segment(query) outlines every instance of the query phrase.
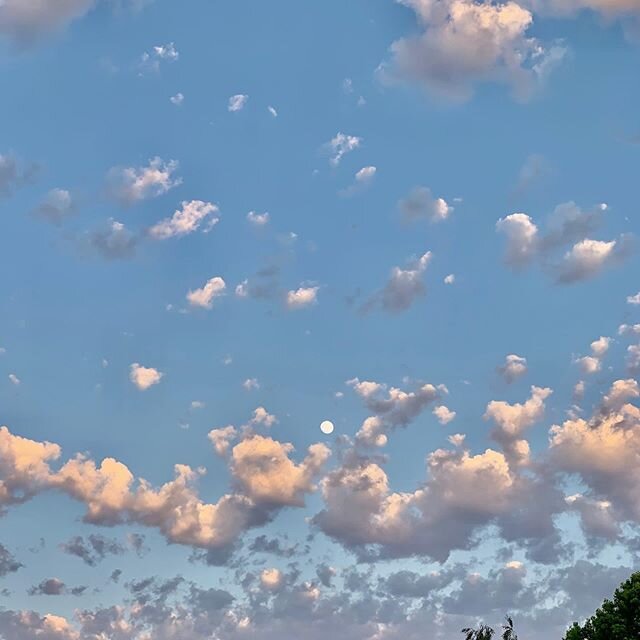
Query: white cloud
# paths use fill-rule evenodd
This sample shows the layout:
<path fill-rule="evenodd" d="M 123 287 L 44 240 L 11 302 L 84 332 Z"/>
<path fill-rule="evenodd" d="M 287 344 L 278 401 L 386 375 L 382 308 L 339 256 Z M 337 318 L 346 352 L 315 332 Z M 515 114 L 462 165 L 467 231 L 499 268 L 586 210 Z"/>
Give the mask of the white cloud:
<path fill-rule="evenodd" d="M 287 292 L 286 299 L 286 305 L 291 310 L 297 310 L 309 307 L 317 303 L 317 295 L 320 288 L 316 286 L 314 287 L 301 287 L 296 290 L 291 290 Z"/>
<path fill-rule="evenodd" d="M 171 218 L 166 218 L 149 229 L 149 233 L 152 237 L 162 240 L 174 237 L 179 237 L 187 235 L 197 231 L 203 221 L 208 220 L 206 230 L 209 230 L 219 222 L 219 218 L 218 214 L 219 210 L 218 206 L 212 203 L 198 200 L 184 201 L 181 204 L 181 209 L 176 210 Z"/>
<path fill-rule="evenodd" d="M 448 274 L 444 279 L 444 284 L 451 285 L 455 283 L 455 280 L 456 278 L 454 274 Z"/>
<path fill-rule="evenodd" d="M 521 213 L 514 213 L 498 221 L 495 228 L 507 236 L 507 247 L 505 260 L 508 264 L 514 267 L 522 267 L 529 264 L 533 260 L 537 253 L 538 245 L 538 228 L 527 214 Z"/>
<path fill-rule="evenodd" d="M 399 206 L 405 220 L 409 221 L 426 220 L 433 223 L 446 220 L 455 209 L 442 198 L 434 198 L 430 189 L 426 187 L 415 187 L 410 193 L 407 198 L 400 201 Z"/>
<path fill-rule="evenodd" d="M 176 62 L 179 58 L 179 53 L 175 47 L 174 43 L 172 42 L 163 45 L 154 46 L 150 52 L 146 52 L 141 55 L 140 66 L 142 70 L 146 70 L 158 72 L 162 62 Z"/>
<path fill-rule="evenodd" d="M 178 92 L 178 93 L 170 97 L 170 102 L 176 106 L 180 106 L 183 104 L 184 100 L 184 96 L 182 93 Z"/>
<path fill-rule="evenodd" d="M 34 214 L 53 224 L 58 225 L 75 213 L 75 204 L 71 193 L 66 189 L 55 188 L 48 192 L 43 201 L 34 210 Z"/>
<path fill-rule="evenodd" d="M 430 92 L 453 99 L 464 100 L 470 97 L 480 83 L 494 83 L 507 85 L 518 99 L 528 99 L 551 66 L 563 58 L 566 49 L 557 44 L 548 49 L 529 33 L 534 20 L 531 12 L 512 1 L 501 4 L 468 0 L 442 0 L 438 2 L 419 0 L 397 0 L 415 11 L 423 29 L 419 35 L 403 38 L 392 44 L 392 64 L 380 66 L 383 78 L 390 80 L 405 79 L 419 82 Z"/>
<path fill-rule="evenodd" d="M 21 380 L 15 374 L 11 373 L 7 376 L 9 380 L 13 385 L 18 386 L 21 384 Z"/>
<path fill-rule="evenodd" d="M 247 391 L 256 390 L 260 388 L 260 386 L 259 381 L 255 378 L 249 378 L 244 381 L 242 385 Z"/>
<path fill-rule="evenodd" d="M 165 162 L 157 156 L 150 160 L 148 165 L 143 167 L 113 167 L 108 174 L 108 180 L 109 190 L 113 197 L 126 204 L 132 204 L 143 200 L 160 196 L 182 183 L 182 179 L 173 175 L 178 170 L 178 162 L 174 160 Z"/>
<path fill-rule="evenodd" d="M 628 304 L 633 305 L 640 305 L 640 292 L 636 293 L 638 294 L 628 296 L 626 300 Z"/>
<path fill-rule="evenodd" d="M 267 225 L 270 219 L 270 216 L 268 212 L 258 213 L 254 211 L 250 211 L 247 215 L 247 220 L 255 226 L 260 227 Z"/>
<path fill-rule="evenodd" d="M 268 110 L 272 117 L 276 118 L 278 117 L 278 113 L 276 109 L 272 106 L 268 106 Z"/>
<path fill-rule="evenodd" d="M 248 101 L 249 97 L 248 95 L 240 94 L 236 94 L 238 95 L 231 96 L 228 101 L 228 112 L 237 112 L 243 109 Z"/>
<path fill-rule="evenodd" d="M 213 277 L 207 281 L 203 287 L 199 289 L 188 291 L 186 298 L 191 306 L 211 309 L 213 305 L 214 300 L 224 294 L 226 289 L 226 282 L 220 277 Z"/>
<path fill-rule="evenodd" d="M 457 415 L 455 411 L 451 411 L 450 409 L 443 405 L 439 405 L 433 409 L 433 414 L 438 420 L 441 425 L 446 425 L 453 421 Z"/>
<path fill-rule="evenodd" d="M 505 363 L 498 368 L 498 372 L 502 375 L 506 382 L 510 383 L 527 373 L 527 362 L 526 358 L 513 354 L 506 355 Z"/>
<path fill-rule="evenodd" d="M 163 373 L 154 368 L 149 367 L 149 368 L 143 366 L 138 363 L 134 363 L 130 365 L 130 380 L 139 390 L 144 391 L 157 384 L 159 384 L 164 375 Z"/>
<path fill-rule="evenodd" d="M 362 142 L 362 138 L 356 136 L 344 134 L 340 132 L 325 146 L 329 149 L 331 155 L 330 159 L 330 163 L 335 166 L 339 164 L 344 155 L 360 147 Z"/>
<path fill-rule="evenodd" d="M 608 242 L 585 239 L 573 246 L 565 255 L 558 272 L 557 281 L 567 283 L 587 279 L 595 276 L 616 259 L 616 252 L 617 240 Z"/>

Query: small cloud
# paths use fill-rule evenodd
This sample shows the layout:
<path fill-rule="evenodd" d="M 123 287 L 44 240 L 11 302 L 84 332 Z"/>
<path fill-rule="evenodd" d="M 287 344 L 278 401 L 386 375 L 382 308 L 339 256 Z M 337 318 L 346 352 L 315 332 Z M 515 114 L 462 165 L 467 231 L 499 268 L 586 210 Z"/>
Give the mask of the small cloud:
<path fill-rule="evenodd" d="M 191 410 L 199 410 L 205 408 L 205 403 L 201 401 L 191 401 L 190 406 Z"/>
<path fill-rule="evenodd" d="M 267 225 L 270 219 L 270 216 L 268 212 L 258 213 L 254 211 L 250 211 L 247 215 L 247 220 L 253 225 L 257 227 L 261 227 Z"/>
<path fill-rule="evenodd" d="M 640 292 L 636 293 L 638 294 L 628 296 L 626 300 L 628 304 L 633 305 L 640 305 Z"/>
<path fill-rule="evenodd" d="M 237 94 L 229 98 L 228 105 L 228 112 L 238 112 L 244 108 L 250 96 L 243 94 Z"/>
<path fill-rule="evenodd" d="M 209 231 L 218 223 L 220 219 L 218 215 L 219 210 L 218 206 L 210 202 L 206 202 L 198 200 L 191 201 L 183 201 L 181 204 L 181 209 L 176 210 L 171 218 L 166 218 L 149 229 L 149 234 L 156 239 L 163 240 L 175 237 L 180 237 L 188 235 L 198 230 L 201 224 L 206 220 L 207 224 L 204 231 Z"/>
<path fill-rule="evenodd" d="M 276 109 L 272 106 L 268 106 L 268 110 L 272 117 L 276 118 L 278 117 L 278 113 Z"/>
<path fill-rule="evenodd" d="M 360 147 L 362 142 L 362 138 L 356 136 L 343 134 L 340 131 L 332 140 L 324 146 L 329 149 L 331 157 L 330 158 L 330 162 L 333 166 L 337 166 L 346 154 Z"/>
<path fill-rule="evenodd" d="M 186 297 L 190 305 L 207 309 L 211 309 L 216 298 L 224 295 L 226 288 L 226 282 L 220 277 L 212 277 L 202 288 L 189 291 Z"/>
<path fill-rule="evenodd" d="M 53 224 L 58 225 L 62 224 L 66 219 L 75 213 L 75 205 L 71 193 L 67 190 L 56 188 L 48 192 L 43 201 L 34 209 L 33 213 L 38 217 Z"/>
<path fill-rule="evenodd" d="M 349 196 L 354 194 L 367 188 L 373 181 L 377 172 L 377 168 L 374 166 L 366 166 L 359 170 L 355 175 L 355 181 L 351 186 L 341 192 L 342 195 Z"/>
<path fill-rule="evenodd" d="M 130 257 L 134 254 L 137 243 L 137 237 L 132 233 L 121 223 L 112 219 L 109 222 L 107 229 L 93 232 L 89 236 L 89 244 L 103 257 L 109 260 L 126 258 Z"/>
<path fill-rule="evenodd" d="M 255 378 L 247 378 L 242 384 L 243 387 L 248 391 L 256 390 L 260 389 L 260 385 L 259 381 Z"/>
<path fill-rule="evenodd" d="M 316 304 L 319 287 L 315 286 L 316 287 L 301 287 L 296 290 L 288 291 L 286 297 L 286 305 L 291 310 L 299 310 Z"/>
<path fill-rule="evenodd" d="M 455 283 L 456 277 L 454 274 L 448 274 L 444 279 L 444 283 L 448 285 L 451 285 Z"/>
<path fill-rule="evenodd" d="M 405 220 L 411 222 L 421 220 L 426 220 L 433 223 L 446 220 L 455 209 L 442 198 L 434 198 L 431 191 L 428 187 L 415 187 L 406 198 L 399 202 L 399 207 Z"/>
<path fill-rule="evenodd" d="M 149 160 L 148 166 L 138 167 L 113 167 L 107 174 L 108 190 L 109 194 L 123 204 L 130 205 L 144 200 L 161 196 L 182 183 L 182 179 L 174 176 L 180 164 L 174 160 L 166 162 L 157 156 Z"/>
<path fill-rule="evenodd" d="M 451 411 L 450 409 L 443 405 L 439 405 L 433 409 L 433 414 L 438 420 L 441 425 L 446 425 L 453 421 L 457 415 L 455 411 Z"/>
<path fill-rule="evenodd" d="M 170 97 L 170 101 L 173 105 L 177 106 L 181 106 L 183 104 L 184 100 L 184 96 L 182 93 L 178 92 L 178 93 Z"/>
<path fill-rule="evenodd" d="M 159 384 L 164 375 L 163 373 L 154 368 L 148 368 L 143 366 L 138 363 L 134 363 L 130 365 L 130 380 L 139 390 L 144 391 L 155 385 Z"/>
<path fill-rule="evenodd" d="M 461 447 L 463 445 L 466 438 L 466 435 L 462 434 L 455 434 L 448 437 L 448 441 L 453 445 L 457 447 Z"/>
<path fill-rule="evenodd" d="M 528 370 L 526 358 L 513 354 L 506 355 L 505 363 L 498 367 L 497 371 L 504 379 L 507 383 L 511 383 L 526 374 Z"/>
<path fill-rule="evenodd" d="M 169 44 L 154 46 L 150 52 L 146 52 L 142 54 L 140 62 L 140 67 L 142 71 L 146 71 L 159 72 L 160 68 L 162 62 L 176 62 L 179 58 L 179 53 L 175 47 L 174 43 L 170 42 Z"/>
<path fill-rule="evenodd" d="M 18 386 L 21 384 L 21 380 L 15 374 L 11 373 L 7 376 L 9 380 L 13 385 Z"/>

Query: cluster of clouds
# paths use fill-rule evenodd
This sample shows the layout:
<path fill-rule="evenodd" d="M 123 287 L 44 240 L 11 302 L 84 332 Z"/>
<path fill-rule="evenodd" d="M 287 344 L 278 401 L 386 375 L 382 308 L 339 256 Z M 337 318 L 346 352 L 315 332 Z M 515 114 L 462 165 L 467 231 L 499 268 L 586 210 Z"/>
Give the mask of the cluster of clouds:
<path fill-rule="evenodd" d="M 525 269 L 534 264 L 539 264 L 558 284 L 569 284 L 594 278 L 606 269 L 621 262 L 628 257 L 634 247 L 631 236 L 623 235 L 616 239 L 607 241 L 594 239 L 590 237 L 598 228 L 609 206 L 601 204 L 589 210 L 583 210 L 572 201 L 557 206 L 548 219 L 546 228 L 543 232 L 530 216 L 524 213 L 513 213 L 497 221 L 496 230 L 506 237 L 505 263 L 517 270 Z"/>

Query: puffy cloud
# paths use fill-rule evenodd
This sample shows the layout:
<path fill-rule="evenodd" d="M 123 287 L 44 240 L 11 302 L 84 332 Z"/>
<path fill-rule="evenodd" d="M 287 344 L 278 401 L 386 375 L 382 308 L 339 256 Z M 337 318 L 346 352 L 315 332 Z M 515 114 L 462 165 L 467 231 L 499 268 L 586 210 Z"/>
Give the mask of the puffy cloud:
<path fill-rule="evenodd" d="M 427 267 L 431 260 L 432 256 L 431 252 L 427 252 L 405 269 L 396 266 L 392 269 L 390 277 L 385 286 L 368 300 L 362 307 L 362 311 L 366 313 L 378 307 L 387 312 L 398 313 L 407 310 L 419 298 L 425 296 L 425 287 L 423 281 L 423 277 Z"/>
<path fill-rule="evenodd" d="M 430 189 L 426 187 L 415 187 L 406 198 L 400 201 L 399 206 L 405 220 L 409 221 L 426 220 L 430 222 L 440 222 L 446 220 L 455 209 L 442 198 L 434 198 Z"/>
<path fill-rule="evenodd" d="M 260 227 L 265 226 L 269 221 L 270 217 L 268 212 L 261 213 L 261 214 L 254 211 L 250 211 L 247 215 L 247 220 L 255 226 Z"/>
<path fill-rule="evenodd" d="M 636 324 L 632 325 L 623 324 L 619 326 L 618 333 L 620 335 L 640 335 L 640 324 Z"/>
<path fill-rule="evenodd" d="M 170 102 L 176 106 L 180 106 L 183 104 L 184 100 L 184 96 L 182 93 L 178 92 L 178 93 L 170 97 Z"/>
<path fill-rule="evenodd" d="M 628 296 L 626 300 L 628 304 L 635 305 L 640 305 L 640 292 L 636 293 L 638 294 Z"/>
<path fill-rule="evenodd" d="M 513 267 L 518 268 L 524 267 L 530 263 L 536 255 L 538 247 L 538 228 L 531 218 L 531 217 L 523 213 L 514 213 L 498 221 L 496 225 L 497 230 L 505 234 L 507 238 L 507 245 L 505 257 L 506 263 Z"/>
<path fill-rule="evenodd" d="M 389 387 L 385 384 L 369 381 L 363 381 L 355 378 L 347 382 L 364 402 L 366 407 L 375 414 L 364 421 L 356 437 L 362 443 L 371 446 L 384 446 L 387 441 L 386 433 L 396 428 L 406 426 L 422 412 L 428 405 L 447 393 L 446 387 L 442 385 L 423 384 L 414 391 L 405 391 L 396 387 Z"/>
<path fill-rule="evenodd" d="M 223 296 L 226 290 L 226 282 L 220 277 L 213 277 L 207 281 L 202 288 L 189 291 L 186 297 L 190 305 L 196 307 L 211 309 L 216 298 Z"/>
<path fill-rule="evenodd" d="M 632 345 L 627 348 L 627 367 L 630 373 L 635 373 L 640 372 L 640 344 L 636 345 Z"/>
<path fill-rule="evenodd" d="M 246 104 L 249 98 L 249 95 L 240 94 L 236 94 L 238 95 L 231 96 L 228 101 L 228 112 L 236 112 L 242 110 Z"/>
<path fill-rule="evenodd" d="M 231 455 L 231 471 L 246 495 L 258 504 L 285 506 L 303 506 L 305 494 L 314 490 L 313 480 L 329 457 L 330 451 L 324 444 L 314 444 L 309 447 L 307 456 L 300 465 L 292 462 L 289 456 L 293 451 L 293 445 L 286 443 L 281 443 L 273 439 L 257 435 L 252 435 L 234 446 Z"/>
<path fill-rule="evenodd" d="M 332 165 L 337 166 L 346 154 L 360 147 L 362 142 L 362 138 L 356 136 L 343 134 L 340 131 L 332 140 L 325 145 L 331 154 L 330 161 Z"/>
<path fill-rule="evenodd" d="M 216 214 L 218 213 L 219 209 L 217 205 L 211 203 L 198 200 L 192 201 L 183 201 L 181 204 L 181 209 L 176 210 L 171 218 L 166 218 L 150 228 L 148 233 L 153 237 L 160 240 L 188 235 L 198 230 L 201 224 L 207 220 L 206 231 L 209 230 L 219 222 L 219 218 Z"/>
<path fill-rule="evenodd" d="M 15 386 L 19 386 L 21 383 L 21 379 L 16 375 L 13 373 L 9 373 L 8 376 L 9 381 Z"/>
<path fill-rule="evenodd" d="M 523 4 L 531 6 L 535 11 L 543 13 L 549 13 L 567 16 L 575 13 L 581 10 L 589 10 L 600 13 L 606 17 L 611 18 L 619 16 L 630 16 L 640 12 L 640 7 L 635 0 L 524 0 Z"/>
<path fill-rule="evenodd" d="M 513 354 L 506 355 L 505 363 L 498 368 L 498 371 L 507 383 L 511 383 L 526 374 L 528 370 L 526 358 Z"/>
<path fill-rule="evenodd" d="M 111 219 L 106 229 L 93 232 L 89 235 L 89 244 L 94 249 L 103 257 L 108 260 L 113 260 L 131 257 L 134 253 L 137 245 L 137 239 L 135 235 L 126 228 L 124 224 L 115 220 Z"/>
<path fill-rule="evenodd" d="M 29 595 L 40 595 L 55 596 L 64 594 L 66 591 L 66 586 L 62 581 L 57 578 L 52 578 L 44 580 L 28 590 Z"/>
<path fill-rule="evenodd" d="M 448 274 L 444 279 L 444 284 L 451 285 L 455 283 L 455 280 L 456 278 L 454 274 Z"/>
<path fill-rule="evenodd" d="M 319 289 L 318 285 L 313 287 L 301 287 L 296 290 L 291 290 L 286 293 L 286 305 L 288 309 L 293 310 L 302 309 L 316 304 L 317 300 L 317 296 Z"/>
<path fill-rule="evenodd" d="M 256 390 L 260 388 L 260 384 L 257 378 L 247 378 L 243 383 L 242 385 L 247 391 Z"/>
<path fill-rule="evenodd" d="M 115 198 L 124 204 L 133 204 L 140 201 L 160 196 L 182 183 L 182 179 L 174 176 L 178 168 L 178 162 L 173 160 L 166 162 L 157 156 L 149 160 L 148 166 L 138 167 L 114 167 L 109 170 L 107 178 L 109 193 Z"/>
<path fill-rule="evenodd" d="M 255 409 L 253 413 L 252 417 L 249 422 L 250 425 L 263 425 L 266 427 L 270 427 L 277 423 L 278 421 L 275 415 L 270 414 L 264 407 L 260 406 Z"/>
<path fill-rule="evenodd" d="M 229 451 L 231 443 L 236 437 L 238 433 L 234 426 L 230 425 L 226 427 L 212 430 L 209 432 L 208 436 L 213 445 L 215 450 L 218 455 L 224 457 Z"/>
<path fill-rule="evenodd" d="M 539 262 L 547 270 L 557 283 L 566 284 L 585 280 L 598 275 L 605 267 L 625 259 L 632 249 L 632 240 L 630 236 L 622 236 L 617 240 L 607 242 L 590 239 L 588 236 L 597 229 L 604 214 L 608 209 L 607 204 L 600 204 L 589 210 L 583 210 L 572 201 L 557 206 L 549 217 L 543 233 L 529 215 L 522 213 L 512 214 L 498 221 L 496 227 L 497 231 L 503 233 L 507 239 L 505 262 L 510 266 L 517 269 L 526 267 L 535 262 Z M 562 253 L 562 249 L 567 246 L 571 246 Z"/>
<path fill-rule="evenodd" d="M 280 570 L 273 568 L 271 569 L 264 569 L 260 575 L 260 582 L 263 588 L 270 591 L 277 591 L 283 586 L 284 580 L 284 576 Z"/>
<path fill-rule="evenodd" d="M 137 363 L 130 364 L 130 380 L 139 390 L 144 391 L 157 384 L 159 384 L 164 374 L 156 369 L 151 367 L 145 367 Z"/>
<path fill-rule="evenodd" d="M 518 403 L 512 404 L 502 401 L 491 401 L 487 406 L 483 419 L 494 421 L 495 427 L 491 436 L 503 446 L 507 459 L 516 464 L 523 464 L 529 462 L 529 443 L 521 437 L 527 429 L 544 417 L 545 401 L 552 393 L 552 389 L 532 386 L 530 398 L 522 404 Z"/>
<path fill-rule="evenodd" d="M 617 261 L 620 257 L 620 246 L 616 240 L 608 242 L 586 239 L 574 245 L 564 256 L 556 277 L 557 281 L 563 283 L 569 283 L 591 278 L 597 275 L 606 267 Z"/>
<path fill-rule="evenodd" d="M 367 166 L 360 169 L 355 175 L 353 184 L 339 193 L 345 196 L 351 196 L 367 188 L 373 181 L 377 172 L 377 168 L 374 166 Z"/>
<path fill-rule="evenodd" d="M 608 350 L 611 342 L 610 338 L 601 336 L 599 339 L 591 343 L 591 355 L 578 358 L 576 361 L 584 374 L 591 374 L 599 372 L 602 366 L 602 361 Z"/>
<path fill-rule="evenodd" d="M 458 100 L 468 99 L 474 92 L 476 85 L 487 82 L 507 85 L 518 99 L 527 99 L 548 73 L 550 66 L 562 59 L 565 51 L 561 45 L 546 47 L 528 33 L 534 20 L 531 12 L 512 1 L 497 5 L 490 2 L 475 2 L 471 0 L 397 0 L 415 11 L 424 31 L 418 35 L 400 39 L 391 45 L 392 63 L 381 67 L 383 77 L 393 79 L 400 78 L 418 82 L 431 92 Z"/>
<path fill-rule="evenodd" d="M 433 413 L 436 417 L 441 425 L 446 425 L 453 421 L 457 415 L 455 411 L 452 411 L 444 405 L 440 405 L 433 409 Z"/>
<path fill-rule="evenodd" d="M 76 208 L 71 193 L 66 190 L 57 188 L 48 192 L 45 198 L 34 210 L 35 215 L 55 225 L 59 225 L 74 213 Z"/>

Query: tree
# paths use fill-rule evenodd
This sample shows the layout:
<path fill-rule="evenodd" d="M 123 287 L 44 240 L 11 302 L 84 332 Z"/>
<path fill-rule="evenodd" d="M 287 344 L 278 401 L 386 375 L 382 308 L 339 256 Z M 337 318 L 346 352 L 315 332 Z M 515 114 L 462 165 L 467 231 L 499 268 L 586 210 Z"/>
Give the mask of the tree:
<path fill-rule="evenodd" d="M 502 640 L 518 640 L 517 634 L 515 634 L 513 621 L 510 616 L 506 616 L 504 625 L 502 625 L 503 631 Z"/>
<path fill-rule="evenodd" d="M 495 632 L 492 628 L 487 626 L 483 624 L 477 630 L 470 628 L 465 628 L 461 631 L 465 636 L 465 640 L 491 640 Z"/>
<path fill-rule="evenodd" d="M 612 600 L 606 600 L 591 618 L 581 627 L 577 622 L 566 632 L 564 640 L 632 640 L 640 638 L 640 571 L 633 575 L 616 590 Z"/>

